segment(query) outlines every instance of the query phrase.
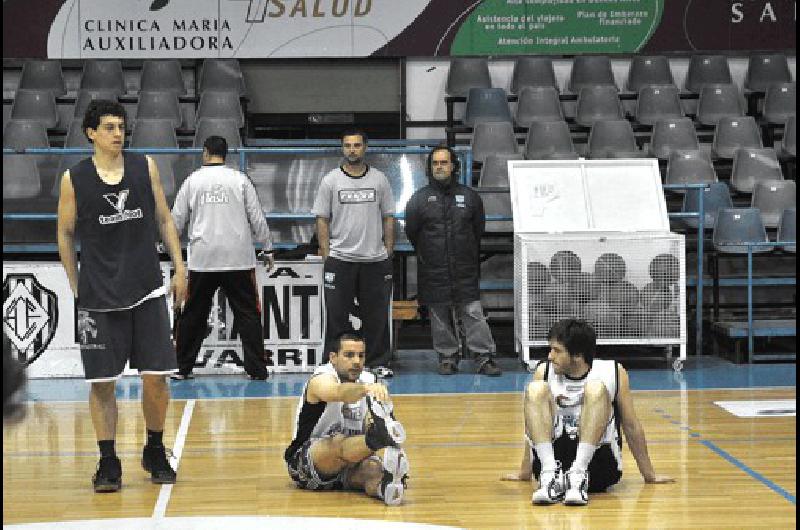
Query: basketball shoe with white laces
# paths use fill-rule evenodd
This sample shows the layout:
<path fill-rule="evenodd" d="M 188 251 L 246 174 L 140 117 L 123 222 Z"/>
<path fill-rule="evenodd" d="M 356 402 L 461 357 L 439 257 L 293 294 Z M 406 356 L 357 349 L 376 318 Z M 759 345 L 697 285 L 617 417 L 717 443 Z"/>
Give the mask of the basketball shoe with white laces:
<path fill-rule="evenodd" d="M 366 425 L 365 440 L 366 444 L 373 452 L 385 447 L 398 447 L 406 440 L 406 434 L 404 428 L 401 423 L 396 420 L 393 415 L 393 406 L 391 402 L 381 402 L 367 395 L 366 399 L 368 411 L 365 419 Z"/>
<path fill-rule="evenodd" d="M 558 503 L 563 500 L 565 492 L 565 481 L 560 462 L 556 462 L 556 470 L 541 470 L 539 477 L 539 488 L 533 492 L 532 503 L 539 505 L 546 505 Z"/>
<path fill-rule="evenodd" d="M 403 449 L 395 447 L 386 447 L 382 458 L 383 474 L 378 490 L 379 497 L 389 506 L 396 506 L 402 503 L 405 490 L 407 489 L 407 480 L 410 467 L 406 453 Z"/>
<path fill-rule="evenodd" d="M 581 506 L 588 504 L 589 499 L 588 495 L 589 475 L 588 471 L 583 472 L 571 470 L 566 473 L 566 483 L 567 487 L 564 502 L 565 505 Z"/>

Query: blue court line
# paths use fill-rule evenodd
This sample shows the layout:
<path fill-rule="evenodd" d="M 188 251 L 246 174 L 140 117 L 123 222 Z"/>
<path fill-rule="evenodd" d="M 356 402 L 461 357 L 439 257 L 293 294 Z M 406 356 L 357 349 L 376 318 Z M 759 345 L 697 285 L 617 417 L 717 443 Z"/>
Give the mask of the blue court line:
<path fill-rule="evenodd" d="M 754 470 L 731 455 L 712 442 L 707 440 L 699 440 L 699 442 L 713 451 L 737 467 L 765 485 L 792 503 L 796 505 L 796 497 L 785 490 L 770 480 Z"/>
<path fill-rule="evenodd" d="M 796 505 L 796 497 L 767 478 L 751 468 L 709 440 L 701 439 L 701 435 L 696 432 L 689 432 L 690 436 L 696 439 L 700 443 L 713 451 L 726 460 L 780 495 L 792 503 Z M 668 420 L 673 424 L 678 425 L 681 430 L 689 431 L 690 427 L 683 425 L 678 421 L 672 419 L 671 415 L 667 414 L 661 409 L 654 409 L 654 411 L 659 412 L 663 418 Z"/>

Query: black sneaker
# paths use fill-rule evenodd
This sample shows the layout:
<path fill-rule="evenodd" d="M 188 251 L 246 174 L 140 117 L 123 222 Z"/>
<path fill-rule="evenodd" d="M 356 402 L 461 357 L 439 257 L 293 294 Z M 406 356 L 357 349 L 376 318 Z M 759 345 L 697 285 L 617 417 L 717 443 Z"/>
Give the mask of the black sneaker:
<path fill-rule="evenodd" d="M 248 374 L 248 376 L 249 380 L 256 381 L 265 381 L 269 378 L 269 374 L 270 373 L 266 372 L 263 374 L 254 375 Z"/>
<path fill-rule="evenodd" d="M 391 403 L 384 403 L 367 396 L 366 398 L 368 411 L 366 420 L 367 424 L 365 435 L 365 440 L 366 444 L 371 450 L 376 451 L 385 447 L 398 447 L 405 441 L 406 435 L 404 428 L 394 417 L 392 413 L 393 407 Z"/>
<path fill-rule="evenodd" d="M 185 380 L 189 380 L 194 379 L 194 376 L 190 373 L 185 374 L 183 373 L 178 372 L 170 375 L 171 379 L 180 381 Z"/>
<path fill-rule="evenodd" d="M 116 457 L 101 457 L 98 463 L 96 472 L 93 478 L 93 485 L 95 493 L 117 492 L 121 487 L 121 477 L 122 473 L 120 460 Z"/>
<path fill-rule="evenodd" d="M 141 461 L 143 469 L 151 474 L 151 482 L 158 484 L 174 484 L 176 481 L 176 473 L 171 466 L 167 457 L 165 446 L 153 447 L 145 446 L 143 452 L 142 461 Z"/>
<path fill-rule="evenodd" d="M 479 364 L 478 369 L 476 373 L 486 375 L 492 377 L 496 377 L 502 375 L 502 371 L 496 364 L 493 359 L 489 358 Z"/>
<path fill-rule="evenodd" d="M 457 361 L 451 359 L 445 358 L 440 361 L 438 371 L 439 375 L 452 375 L 458 372 L 458 368 Z"/>

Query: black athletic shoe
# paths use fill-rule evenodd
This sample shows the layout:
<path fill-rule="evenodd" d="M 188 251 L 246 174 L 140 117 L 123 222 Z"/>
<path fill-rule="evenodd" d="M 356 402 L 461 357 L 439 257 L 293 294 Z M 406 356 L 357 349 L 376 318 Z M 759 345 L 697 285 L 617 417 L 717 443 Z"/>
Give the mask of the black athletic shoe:
<path fill-rule="evenodd" d="M 170 375 L 171 379 L 180 381 L 185 380 L 189 380 L 194 379 L 194 376 L 190 373 L 186 374 L 178 372 Z"/>
<path fill-rule="evenodd" d="M 98 463 L 96 472 L 93 478 L 93 485 L 95 493 L 116 492 L 121 488 L 121 477 L 122 473 L 120 460 L 116 457 L 101 457 Z"/>
<path fill-rule="evenodd" d="M 263 374 L 254 375 L 248 374 L 248 378 L 253 381 L 265 381 L 269 378 L 269 374 L 270 373 L 266 372 Z"/>
<path fill-rule="evenodd" d="M 158 484 L 174 484 L 176 481 L 176 473 L 171 466 L 167 457 L 165 446 L 155 447 L 151 447 L 145 446 L 143 452 L 142 461 L 141 461 L 143 469 L 151 474 L 151 482 Z"/>
<path fill-rule="evenodd" d="M 371 450 L 376 451 L 385 447 L 398 447 L 405 441 L 406 435 L 404 428 L 394 417 L 392 413 L 393 407 L 391 403 L 383 403 L 368 396 L 366 397 L 368 410 L 367 417 L 367 425 L 365 435 L 365 440 L 366 444 Z"/>
<path fill-rule="evenodd" d="M 477 373 L 485 375 L 492 377 L 496 377 L 502 375 L 502 371 L 496 364 L 493 359 L 490 358 L 480 363 L 478 368 Z"/>

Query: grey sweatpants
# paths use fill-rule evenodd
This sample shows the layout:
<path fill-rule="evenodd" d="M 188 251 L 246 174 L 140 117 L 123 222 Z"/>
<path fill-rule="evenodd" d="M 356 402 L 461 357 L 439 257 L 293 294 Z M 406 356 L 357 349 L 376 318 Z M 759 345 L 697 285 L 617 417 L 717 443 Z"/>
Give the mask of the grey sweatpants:
<path fill-rule="evenodd" d="M 473 301 L 463 304 L 435 304 L 429 306 L 433 346 L 440 358 L 450 358 L 455 356 L 459 349 L 459 340 L 454 325 L 453 311 L 456 318 L 461 320 L 466 338 L 467 348 L 479 358 L 494 357 L 497 349 L 481 305 L 480 301 Z"/>

